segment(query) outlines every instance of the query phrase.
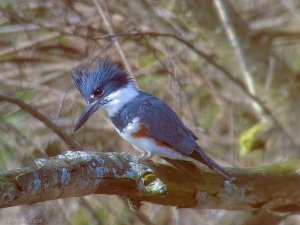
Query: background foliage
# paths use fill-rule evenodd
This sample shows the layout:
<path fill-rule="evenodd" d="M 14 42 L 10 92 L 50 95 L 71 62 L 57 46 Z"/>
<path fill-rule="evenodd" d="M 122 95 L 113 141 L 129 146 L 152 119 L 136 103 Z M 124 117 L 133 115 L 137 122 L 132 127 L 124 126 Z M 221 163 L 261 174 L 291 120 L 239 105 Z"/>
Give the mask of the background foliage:
<path fill-rule="evenodd" d="M 71 73 L 77 67 L 93 64 L 101 57 L 108 56 L 131 70 L 141 88 L 165 100 L 183 119 L 199 137 L 200 143 L 214 159 L 226 166 L 243 167 L 269 164 L 283 159 L 299 157 L 300 107 L 300 44 L 300 2 L 296 0 L 256 0 L 222 1 L 238 41 L 236 46 L 229 38 L 230 24 L 222 19 L 214 1 L 196 0 L 144 1 L 75 1 L 1 0 L 0 5 L 0 94 L 17 97 L 43 113 L 61 129 L 68 133 L 84 148 L 102 151 L 135 151 L 117 135 L 105 112 L 97 113 L 77 134 L 71 134 L 74 122 L 86 104 L 72 84 Z M 267 215 L 211 210 L 176 209 L 169 207 L 145 204 L 137 214 L 130 211 L 125 200 L 109 196 L 90 196 L 79 199 L 61 200 L 2 210 L 0 214 L 0 221 L 40 219 L 45 224 L 225 224 L 253 224 L 266 218 L 275 223 L 290 224 L 300 222 L 296 216 L 283 217 L 276 215 Z M 39 157 L 58 155 L 58 149 L 69 150 L 63 141 L 52 131 L 39 121 L 13 104 L 1 100 L 0 105 L 0 164 L 2 169 L 11 169 L 26 165 Z M 248 71 L 254 93 L 245 76 Z M 244 60 L 246 67 L 242 66 Z"/>

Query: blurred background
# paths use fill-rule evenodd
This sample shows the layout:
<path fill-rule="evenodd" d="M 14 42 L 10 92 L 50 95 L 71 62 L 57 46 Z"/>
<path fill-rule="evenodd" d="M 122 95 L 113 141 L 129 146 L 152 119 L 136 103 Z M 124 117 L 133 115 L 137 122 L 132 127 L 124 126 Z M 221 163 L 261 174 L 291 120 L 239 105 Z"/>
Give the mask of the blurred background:
<path fill-rule="evenodd" d="M 123 66 L 136 78 L 140 88 L 166 101 L 198 136 L 200 145 L 204 147 L 210 156 L 224 166 L 237 167 L 255 167 L 293 158 L 299 158 L 300 130 L 300 0 L 169 0 L 165 1 L 149 0 L 90 0 L 82 1 L 62 0 L 0 0 L 0 96 L 0 152 L 0 168 L 4 170 L 30 165 L 38 158 L 57 155 L 70 149 L 54 132 L 29 113 L 8 102 L 3 95 L 17 98 L 32 106 L 46 116 L 60 129 L 67 133 L 86 150 L 109 151 L 138 153 L 117 135 L 105 112 L 96 113 L 77 133 L 72 134 L 73 125 L 86 104 L 72 83 L 71 72 L 79 66 L 87 66 L 96 62 L 99 58 L 108 56 Z M 287 214 L 237 212 L 221 210 L 181 209 L 145 203 L 138 214 L 130 211 L 125 199 L 115 196 L 94 195 L 80 198 L 65 199 L 0 210 L 0 224 L 117 224 L 282 224 L 300 224 L 300 217 Z"/>

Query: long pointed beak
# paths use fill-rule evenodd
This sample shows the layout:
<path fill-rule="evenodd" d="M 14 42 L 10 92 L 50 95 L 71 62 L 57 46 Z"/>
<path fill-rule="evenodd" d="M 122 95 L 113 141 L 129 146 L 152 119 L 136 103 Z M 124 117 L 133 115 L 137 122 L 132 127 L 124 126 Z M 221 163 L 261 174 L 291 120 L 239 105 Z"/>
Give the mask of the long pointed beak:
<path fill-rule="evenodd" d="M 73 130 L 73 133 L 78 130 L 81 126 L 85 124 L 88 119 L 90 118 L 93 113 L 97 111 L 100 105 L 100 102 L 98 101 L 96 101 L 90 104 L 86 107 L 81 115 L 77 121 Z"/>

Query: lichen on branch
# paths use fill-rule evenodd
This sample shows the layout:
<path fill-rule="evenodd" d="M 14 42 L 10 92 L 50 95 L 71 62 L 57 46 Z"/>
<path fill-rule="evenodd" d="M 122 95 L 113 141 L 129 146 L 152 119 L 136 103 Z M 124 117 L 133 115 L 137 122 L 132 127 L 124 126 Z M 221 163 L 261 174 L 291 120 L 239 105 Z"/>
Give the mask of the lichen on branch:
<path fill-rule="evenodd" d="M 141 192 L 149 194 L 158 195 L 166 194 L 167 190 L 166 185 L 155 175 L 153 170 L 148 166 L 141 163 L 138 158 L 130 154 L 123 153 L 123 154 L 112 153 L 100 154 L 102 153 L 77 151 L 77 152 L 68 151 L 64 154 L 47 159 L 40 159 L 36 161 L 36 165 L 30 167 L 22 168 L 10 171 L 3 171 L 0 173 L 1 181 L 0 193 L 2 198 L 0 201 L 0 207 L 6 207 L 23 204 L 31 204 L 37 202 L 68 197 L 89 195 L 98 193 L 128 195 L 132 192 L 137 193 Z"/>
<path fill-rule="evenodd" d="M 61 155 L 46 159 L 38 159 L 35 165 L 8 171 L 0 171 L 0 207 L 4 208 L 13 206 L 29 204 L 50 200 L 71 197 L 76 197 L 94 194 L 104 194 L 125 196 L 133 202 L 141 202 L 145 201 L 163 205 L 170 205 L 179 207 L 194 208 L 225 209 L 232 210 L 255 211 L 300 212 L 300 160 L 292 160 L 258 168 L 231 168 L 226 170 L 237 179 L 231 182 L 215 172 L 203 167 L 175 167 L 168 164 L 155 163 L 150 161 L 145 162 L 130 153 L 104 153 L 79 151 L 75 152 L 69 151 Z"/>

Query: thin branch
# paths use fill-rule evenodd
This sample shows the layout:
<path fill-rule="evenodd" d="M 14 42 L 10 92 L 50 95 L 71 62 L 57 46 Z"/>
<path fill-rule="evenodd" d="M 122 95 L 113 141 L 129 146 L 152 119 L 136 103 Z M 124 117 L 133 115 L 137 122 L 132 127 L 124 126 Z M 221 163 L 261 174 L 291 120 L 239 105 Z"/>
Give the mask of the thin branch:
<path fill-rule="evenodd" d="M 8 34 L 18 32 L 22 32 L 36 30 L 41 28 L 35 24 L 16 24 L 18 25 L 13 25 L 1 26 L 0 29 L 0 34 Z"/>
<path fill-rule="evenodd" d="M 63 105 L 67 95 L 70 90 L 71 86 L 69 86 L 63 95 L 60 104 L 59 102 L 59 106 L 55 117 L 54 125 L 56 126 L 57 123 L 61 112 L 62 108 Z M 53 130 L 51 130 L 51 132 L 49 136 L 48 141 L 46 145 L 46 148 L 45 149 L 47 150 L 49 146 L 52 136 L 53 132 Z"/>
<path fill-rule="evenodd" d="M 133 77 L 133 73 L 129 64 L 125 56 L 125 54 L 116 36 L 114 31 L 113 26 L 108 19 L 100 3 L 100 0 L 92 0 L 98 12 L 101 17 L 108 32 L 110 36 L 115 36 L 112 40 L 120 56 L 125 67 L 125 68 L 131 77 Z"/>
<path fill-rule="evenodd" d="M 231 20 L 230 16 L 227 11 L 226 4 L 223 0 L 214 0 L 214 4 L 217 12 L 226 34 L 232 46 L 236 56 L 239 62 L 240 67 L 248 90 L 252 95 L 256 96 L 256 90 L 254 82 L 250 71 L 247 64 L 246 59 L 245 53 L 243 48 L 241 45 L 238 34 L 237 33 Z M 259 117 L 263 120 L 265 120 L 265 117 L 263 113 L 264 112 L 260 105 L 256 102 L 252 100 L 252 105 Z"/>
<path fill-rule="evenodd" d="M 30 114 L 35 118 L 39 120 L 47 127 L 57 134 L 65 143 L 67 145 L 72 149 L 79 149 L 80 145 L 74 141 L 71 137 L 58 127 L 44 115 L 38 111 L 38 110 L 31 106 L 25 103 L 19 99 L 17 98 L 7 96 L 0 94 L 0 102 L 3 101 L 8 102 L 14 104 L 18 106 L 23 110 Z"/>
<path fill-rule="evenodd" d="M 293 213 L 300 212 L 300 194 L 299 190 L 300 180 L 300 160 L 294 160 L 266 167 L 241 169 L 233 168 L 226 170 L 236 177 L 235 182 L 231 183 L 215 172 L 201 167 L 201 170 L 195 168 L 192 172 L 172 167 L 164 164 L 146 163 L 129 153 L 119 153 L 73 152 L 69 151 L 64 154 L 51 158 L 38 160 L 35 165 L 14 170 L 0 172 L 0 204 L 2 208 L 70 197 L 75 197 L 96 194 L 104 194 L 125 196 L 136 202 L 145 201 L 163 205 L 171 205 L 180 207 L 195 208 L 220 209 L 251 211 L 262 211 L 289 212 Z"/>
<path fill-rule="evenodd" d="M 206 62 L 214 67 L 240 90 L 252 101 L 259 105 L 263 111 L 263 113 L 269 117 L 269 118 L 287 138 L 294 146 L 298 146 L 291 136 L 290 136 L 286 130 L 281 124 L 277 118 L 267 106 L 256 96 L 250 93 L 245 86 L 240 80 L 236 78 L 224 67 L 218 63 L 209 55 L 196 48 L 193 44 L 186 40 L 176 35 L 167 33 L 153 32 L 142 32 L 138 31 L 133 33 L 120 33 L 113 35 L 105 35 L 100 37 L 94 38 L 95 40 L 100 39 L 114 39 L 116 36 L 121 37 L 127 37 L 134 38 L 146 36 L 149 37 L 159 37 L 172 38 L 178 41 L 183 44 L 187 47 L 194 52 Z M 83 38 L 88 39 L 88 37 L 81 35 L 66 33 L 65 34 L 77 36 Z"/>
<path fill-rule="evenodd" d="M 66 29 L 64 30 L 59 30 L 59 33 L 69 35 L 76 36 L 85 39 L 94 40 L 107 39 L 116 40 L 117 37 L 127 37 L 134 38 L 146 36 L 149 37 L 161 37 L 172 38 L 178 41 L 183 44 L 191 50 L 195 52 L 198 56 L 202 58 L 208 63 L 214 67 L 218 70 L 229 80 L 237 87 L 248 97 L 254 102 L 260 106 L 263 111 L 270 119 L 282 132 L 289 140 L 294 146 L 297 146 L 296 142 L 292 138 L 278 120 L 273 114 L 271 110 L 258 98 L 254 95 L 250 93 L 241 81 L 233 76 L 226 68 L 219 64 L 209 55 L 196 48 L 193 44 L 186 40 L 176 35 L 168 33 L 152 32 L 142 32 L 138 31 L 133 33 L 122 33 L 105 35 L 98 37 L 94 38 L 83 35 L 71 33 Z M 125 63 L 128 61 L 122 61 L 126 67 Z M 54 30 L 57 28 L 51 28 L 47 27 Z M 92 1 L 98 1 L 94 0 Z"/>
<path fill-rule="evenodd" d="M 60 35 L 60 33 L 58 32 L 54 32 L 52 33 L 40 36 L 38 38 L 31 40 L 27 41 L 23 41 L 18 43 L 14 46 L 12 47 L 8 47 L 0 50 L 0 56 L 2 56 L 11 53 L 15 52 L 31 47 L 40 43 L 54 39 L 59 37 Z"/>

